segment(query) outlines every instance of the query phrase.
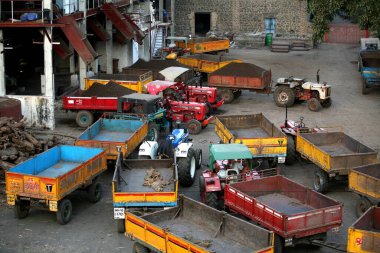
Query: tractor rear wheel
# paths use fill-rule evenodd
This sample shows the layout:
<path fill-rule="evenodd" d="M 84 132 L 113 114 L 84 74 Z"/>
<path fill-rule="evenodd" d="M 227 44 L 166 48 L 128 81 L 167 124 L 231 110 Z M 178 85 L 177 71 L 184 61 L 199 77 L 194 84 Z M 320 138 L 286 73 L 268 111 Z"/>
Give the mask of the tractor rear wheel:
<path fill-rule="evenodd" d="M 222 89 L 220 92 L 221 97 L 224 99 L 224 103 L 228 104 L 232 102 L 234 99 L 234 95 L 232 91 L 233 90 L 227 89 Z"/>
<path fill-rule="evenodd" d="M 317 98 L 312 98 L 307 101 L 309 110 L 314 112 L 318 112 L 322 108 L 321 104 Z"/>
<path fill-rule="evenodd" d="M 187 153 L 187 157 L 177 158 L 178 164 L 178 174 L 179 182 L 182 186 L 187 187 L 191 186 L 194 182 L 195 178 L 195 174 L 197 163 L 194 149 L 190 148 Z"/>
<path fill-rule="evenodd" d="M 198 120 L 194 119 L 192 119 L 188 121 L 187 126 L 188 129 L 190 134 L 192 134 L 196 135 L 200 133 L 202 129 L 202 125 L 201 124 Z"/>
<path fill-rule="evenodd" d="M 361 217 L 372 205 L 372 204 L 366 197 L 362 196 L 359 197 L 361 198 L 357 201 L 356 206 L 356 214 L 357 218 Z"/>
<path fill-rule="evenodd" d="M 196 168 L 197 170 L 201 168 L 202 166 L 202 150 L 200 149 L 196 149 L 195 151 L 195 155 L 197 164 Z"/>
<path fill-rule="evenodd" d="M 331 98 L 329 98 L 327 99 L 323 101 L 322 101 L 321 105 L 323 106 L 321 107 L 328 108 L 331 106 L 332 102 Z"/>
<path fill-rule="evenodd" d="M 327 173 L 321 169 L 320 168 L 316 168 L 314 175 L 314 181 L 313 185 L 314 190 L 321 193 L 325 193 L 326 192 L 328 188 L 329 178 Z"/>
<path fill-rule="evenodd" d="M 146 247 L 139 243 L 135 242 L 133 246 L 133 253 L 150 253 L 150 250 Z"/>
<path fill-rule="evenodd" d="M 211 207 L 219 210 L 219 206 L 218 193 L 216 192 L 206 192 L 205 195 L 205 204 Z"/>
<path fill-rule="evenodd" d="M 82 110 L 77 113 L 76 120 L 77 125 L 81 127 L 86 127 L 90 126 L 93 122 L 94 121 L 94 117 L 92 113 L 90 111 L 84 110 Z"/>
<path fill-rule="evenodd" d="M 281 86 L 277 86 L 274 92 L 274 99 L 277 106 L 282 107 L 286 107 L 284 106 L 290 107 L 294 105 L 295 99 L 295 94 L 293 90 L 290 87 L 282 85 Z"/>
<path fill-rule="evenodd" d="M 23 219 L 23 218 L 27 217 L 30 209 L 30 201 L 24 200 L 16 200 L 15 206 L 14 207 L 14 211 L 15 217 L 19 219 Z"/>
<path fill-rule="evenodd" d="M 289 165 L 293 164 L 296 160 L 296 154 L 295 143 L 293 137 L 291 135 L 287 135 L 287 155 L 285 160 L 285 164 L 288 165 Z"/>
<path fill-rule="evenodd" d="M 362 95 L 367 95 L 369 91 L 369 88 L 367 86 L 367 82 L 365 78 L 362 78 Z"/>

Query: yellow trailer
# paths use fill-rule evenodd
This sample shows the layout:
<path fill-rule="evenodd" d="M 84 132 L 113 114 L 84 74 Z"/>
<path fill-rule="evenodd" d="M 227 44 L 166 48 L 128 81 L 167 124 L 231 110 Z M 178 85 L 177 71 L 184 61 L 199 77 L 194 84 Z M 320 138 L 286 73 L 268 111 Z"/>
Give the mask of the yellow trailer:
<path fill-rule="evenodd" d="M 285 134 L 272 123 L 262 114 L 224 116 L 218 116 L 215 120 L 215 131 L 221 140 L 222 143 L 236 143 L 245 144 L 250 150 L 254 158 L 266 158 L 275 163 L 284 163 L 285 161 L 287 149 L 287 139 Z"/>
<path fill-rule="evenodd" d="M 199 54 L 206 53 L 215 52 L 221 51 L 228 52 L 230 46 L 230 42 L 229 39 L 204 38 L 193 38 L 191 39 L 183 40 L 179 40 L 175 42 L 177 47 L 184 49 L 189 48 L 191 54 Z M 171 38 L 169 37 L 166 39 L 168 40 Z"/>
<path fill-rule="evenodd" d="M 103 84 L 104 85 L 111 81 L 116 83 L 122 86 L 135 91 L 139 93 L 144 93 L 145 91 L 144 85 L 152 81 L 153 81 L 153 72 L 149 70 L 139 69 L 123 69 L 123 74 L 99 74 L 93 77 L 89 78 L 85 78 L 85 91 L 89 88 L 95 83 Z"/>
<path fill-rule="evenodd" d="M 372 207 L 359 218 L 353 225 L 349 227 L 348 232 L 348 236 L 347 253 L 375 253 L 380 251 L 380 207 Z"/>
<path fill-rule="evenodd" d="M 303 133 L 299 131 L 296 138 L 296 151 L 301 154 L 301 156 L 309 160 L 319 167 L 316 170 L 314 176 L 314 190 L 322 193 L 327 191 L 329 182 L 331 179 L 335 178 L 336 180 L 347 179 L 349 169 L 355 167 L 370 164 L 377 162 L 377 152 L 342 132 L 330 132 L 326 131 L 309 133 Z"/>
<path fill-rule="evenodd" d="M 133 248 L 133 253 L 147 252 L 162 253 L 265 253 L 273 253 L 273 233 L 267 230 L 207 206 L 201 203 L 180 195 L 179 206 L 139 217 L 127 211 L 125 221 L 126 235 L 130 238 L 135 241 Z"/>
<path fill-rule="evenodd" d="M 371 164 L 350 169 L 349 174 L 349 188 L 360 196 L 356 206 L 356 214 L 358 218 L 372 206 L 380 204 L 380 162 L 375 164 Z"/>
<path fill-rule="evenodd" d="M 232 62 L 240 63 L 244 62 L 241 60 L 232 58 L 220 55 L 202 54 L 196 54 L 194 55 L 188 55 L 182 56 L 178 58 L 178 62 L 182 64 L 192 68 L 196 71 L 207 73 L 210 73 L 215 71 L 227 65 Z"/>

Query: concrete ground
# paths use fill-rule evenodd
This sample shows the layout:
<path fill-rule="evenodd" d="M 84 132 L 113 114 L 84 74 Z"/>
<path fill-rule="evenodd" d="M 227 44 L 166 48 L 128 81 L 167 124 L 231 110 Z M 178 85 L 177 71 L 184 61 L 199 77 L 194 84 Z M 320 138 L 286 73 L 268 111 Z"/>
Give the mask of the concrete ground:
<path fill-rule="evenodd" d="M 333 89 L 332 93 L 333 103 L 331 107 L 317 112 L 310 112 L 305 103 L 297 105 L 289 109 L 289 119 L 297 119 L 301 116 L 305 117 L 304 122 L 309 126 L 328 126 L 341 127 L 349 135 L 370 147 L 378 151 L 380 147 L 380 90 L 376 90 L 365 96 L 361 95 L 361 80 L 356 63 L 358 50 L 358 46 L 340 45 L 321 45 L 319 49 L 306 52 L 274 53 L 267 50 L 254 50 L 232 49 L 228 56 L 239 58 L 244 60 L 272 70 L 273 78 L 293 76 L 298 77 L 306 77 L 315 81 L 316 70 L 320 68 L 321 80 L 331 85 Z M 11 208 L 3 204 L 0 209 L 0 252 L 132 252 L 132 242 L 123 235 L 117 233 L 113 215 L 111 184 L 113 171 L 109 170 L 100 177 L 103 185 L 103 199 L 95 204 L 90 204 L 83 193 L 79 192 L 72 194 L 71 198 L 73 202 L 73 217 L 70 223 L 64 226 L 57 224 L 55 214 L 44 210 L 32 209 L 29 216 L 22 220 L 15 219 Z M 223 105 L 219 113 L 224 114 L 239 114 L 264 113 L 275 125 L 279 125 L 284 121 L 285 113 L 284 109 L 276 106 L 271 95 L 267 95 L 244 92 L 242 96 L 234 104 Z M 326 195 L 339 201 L 344 204 L 344 218 L 342 227 L 338 233 L 328 233 L 328 240 L 338 243 L 345 244 L 347 240 L 347 229 L 356 219 L 354 211 L 357 195 L 348 191 L 347 183 L 342 183 L 331 186 Z M 314 165 L 304 162 L 299 162 L 281 169 L 282 174 L 298 182 L 311 187 L 312 183 Z M 56 132 L 67 135 L 76 136 L 83 130 L 76 127 L 73 114 L 58 113 Z M 195 144 L 203 149 L 203 162 L 206 166 L 208 162 L 208 143 L 217 142 L 218 138 L 214 132 L 213 125 L 209 125 L 200 135 L 193 136 Z M 302 246 L 298 246 L 294 248 L 288 248 L 285 252 L 336 252 L 330 249 Z M 199 201 L 198 179 L 193 186 L 189 188 L 181 188 L 180 192 Z"/>

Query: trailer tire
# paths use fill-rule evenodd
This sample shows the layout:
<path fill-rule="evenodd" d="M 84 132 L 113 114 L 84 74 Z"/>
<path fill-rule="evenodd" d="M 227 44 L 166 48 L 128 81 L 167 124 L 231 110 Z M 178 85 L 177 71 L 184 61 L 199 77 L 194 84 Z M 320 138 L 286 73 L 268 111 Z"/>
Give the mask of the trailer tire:
<path fill-rule="evenodd" d="M 321 105 L 323 106 L 321 107 L 328 108 L 331 106 L 332 102 L 331 98 L 329 98 L 327 99 L 323 101 L 322 101 Z"/>
<path fill-rule="evenodd" d="M 14 208 L 14 213 L 16 218 L 21 219 L 26 218 L 28 216 L 30 208 L 30 201 L 24 200 L 16 200 L 16 202 Z"/>
<path fill-rule="evenodd" d="M 327 173 L 321 169 L 319 168 L 315 169 L 314 178 L 313 186 L 314 190 L 321 193 L 325 193 L 327 191 L 328 187 L 329 178 Z"/>
<path fill-rule="evenodd" d="M 56 214 L 56 217 L 59 224 L 64 225 L 68 223 L 71 219 L 72 213 L 72 204 L 70 200 L 68 199 L 64 199 L 60 201 L 58 206 L 58 210 Z"/>
<path fill-rule="evenodd" d="M 357 218 L 361 217 L 372 205 L 372 204 L 366 197 L 362 196 L 359 197 L 361 198 L 357 201 L 356 206 L 356 214 Z"/>
<path fill-rule="evenodd" d="M 146 139 L 149 141 L 157 141 L 159 137 L 159 132 L 157 124 L 155 122 L 151 122 L 150 124 L 149 122 L 148 129 L 148 133 Z"/>
<path fill-rule="evenodd" d="M 179 182 L 182 186 L 187 187 L 191 186 L 194 182 L 195 178 L 195 174 L 197 163 L 194 149 L 190 148 L 188 151 L 187 157 L 177 158 L 178 168 L 178 174 Z"/>
<path fill-rule="evenodd" d="M 232 94 L 234 94 L 234 99 L 235 99 L 239 98 L 242 94 L 242 90 L 238 90 Z"/>
<path fill-rule="evenodd" d="M 231 104 L 234 99 L 234 95 L 232 91 L 233 90 L 227 89 L 222 89 L 220 92 L 221 97 L 224 99 L 224 103 L 229 104 L 230 102 Z"/>
<path fill-rule="evenodd" d="M 276 105 L 280 107 L 286 107 L 284 106 L 290 107 L 294 105 L 295 99 L 295 94 L 293 90 L 289 87 L 284 85 L 279 85 L 281 86 L 277 86 L 274 92 L 274 95 L 273 95 Z"/>
<path fill-rule="evenodd" d="M 125 231 L 125 219 L 118 219 L 116 220 L 117 228 L 117 232 L 120 233 L 124 233 Z"/>
<path fill-rule="evenodd" d="M 139 243 L 135 242 L 133 246 L 133 253 L 150 253 L 150 250 L 146 247 Z"/>
<path fill-rule="evenodd" d="M 369 92 L 369 88 L 367 88 L 367 83 L 366 79 L 362 77 L 362 95 L 367 95 Z"/>
<path fill-rule="evenodd" d="M 200 133 L 202 129 L 202 126 L 200 122 L 199 121 L 195 119 L 192 119 L 188 121 L 187 126 L 188 129 L 190 134 L 196 135 Z"/>
<path fill-rule="evenodd" d="M 291 135 L 287 135 L 287 155 L 285 160 L 285 164 L 288 165 L 289 165 L 293 164 L 296 160 L 297 156 L 296 155 L 295 143 L 293 137 Z"/>
<path fill-rule="evenodd" d="M 283 238 L 276 234 L 275 233 L 274 240 L 274 253 L 282 253 L 284 250 L 284 240 Z"/>
<path fill-rule="evenodd" d="M 95 203 L 99 201 L 101 199 L 102 195 L 102 187 L 100 183 L 95 181 L 89 186 L 87 190 L 88 198 L 91 203 Z"/>
<path fill-rule="evenodd" d="M 90 111 L 84 110 L 82 110 L 77 113 L 76 120 L 77 125 L 81 127 L 86 127 L 90 126 L 93 122 L 94 121 L 94 117 L 92 113 Z"/>
<path fill-rule="evenodd" d="M 205 195 L 205 204 L 215 209 L 219 210 L 220 207 L 219 206 L 218 193 L 216 192 L 206 192 Z"/>
<path fill-rule="evenodd" d="M 321 104 L 317 98 L 312 98 L 307 101 L 308 107 L 310 111 L 316 112 L 320 111 L 322 107 Z"/>
<path fill-rule="evenodd" d="M 195 152 L 195 156 L 197 163 L 196 169 L 198 170 L 199 169 L 202 167 L 202 150 L 200 149 L 196 149 Z"/>

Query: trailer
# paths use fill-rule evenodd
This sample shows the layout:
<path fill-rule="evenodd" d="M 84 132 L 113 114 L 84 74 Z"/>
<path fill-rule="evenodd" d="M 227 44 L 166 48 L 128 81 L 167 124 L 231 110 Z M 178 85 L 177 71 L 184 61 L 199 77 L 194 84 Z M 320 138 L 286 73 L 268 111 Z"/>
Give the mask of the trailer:
<path fill-rule="evenodd" d="M 380 87 L 380 43 L 378 38 L 361 38 L 361 49 L 359 53 L 358 66 L 358 71 L 361 72 L 362 80 L 362 94 L 367 95 L 372 87 Z"/>
<path fill-rule="evenodd" d="M 8 204 L 14 206 L 14 212 L 16 217 L 20 219 L 25 218 L 28 214 L 32 203 L 37 203 L 56 213 L 57 222 L 63 225 L 68 223 L 71 219 L 72 213 L 72 204 L 70 200 L 67 196 L 74 191 L 78 189 L 82 189 L 87 190 L 89 201 L 94 203 L 99 201 L 102 195 L 101 184 L 96 180 L 99 175 L 106 170 L 107 166 L 105 153 L 102 149 L 73 146 L 56 146 L 6 171 L 6 191 Z"/>
<path fill-rule="evenodd" d="M 224 212 L 218 211 L 203 204 L 183 196 L 179 198 L 179 206 L 140 217 L 127 212 L 125 221 L 126 235 L 135 241 L 133 248 L 134 253 L 146 252 L 175 253 L 186 253 L 190 252 L 205 253 L 222 253 L 226 252 L 233 253 L 273 253 L 273 233 L 267 230 L 227 214 Z"/>
<path fill-rule="evenodd" d="M 118 155 L 117 146 L 121 146 L 124 158 L 131 154 L 139 145 L 147 135 L 148 131 L 148 126 L 147 122 L 139 119 L 134 120 L 130 119 L 113 119 L 101 118 L 88 128 L 76 139 L 75 144 L 77 146 L 96 147 L 105 149 L 108 160 L 116 160 Z"/>
<path fill-rule="evenodd" d="M 123 74 L 106 74 L 100 73 L 97 75 L 90 78 L 85 78 L 85 91 L 89 88 L 95 83 L 104 84 L 104 85 L 111 81 L 130 89 L 135 91 L 139 93 L 144 93 L 144 84 L 153 81 L 153 75 L 152 71 L 144 69 L 123 69 Z"/>
<path fill-rule="evenodd" d="M 364 213 L 356 222 L 349 227 L 348 232 L 348 236 L 347 253 L 374 253 L 379 252 L 380 246 L 380 207 L 372 207 Z"/>
<path fill-rule="evenodd" d="M 362 216 L 372 205 L 379 206 L 380 202 L 380 163 L 375 163 L 354 168 L 350 169 L 349 174 L 349 188 L 360 196 L 356 206 L 356 213 L 357 217 Z"/>
<path fill-rule="evenodd" d="M 206 38 L 193 38 L 187 39 L 187 37 L 176 37 L 179 38 L 185 38 L 183 39 L 179 39 L 175 42 L 177 47 L 183 49 L 189 49 L 191 54 L 213 53 L 223 52 L 227 52 L 229 51 L 230 43 L 229 39 Z M 173 39 L 172 37 L 168 37 L 165 39 L 169 40 Z"/>
<path fill-rule="evenodd" d="M 260 67 L 253 64 L 247 63 L 239 63 L 233 62 L 209 74 L 208 81 L 208 86 L 218 88 L 219 93 L 224 99 L 226 103 L 230 103 L 241 95 L 242 90 L 248 90 L 254 92 L 270 94 L 271 90 L 271 70 L 266 70 Z"/>
<path fill-rule="evenodd" d="M 249 181 L 226 185 L 225 190 L 225 198 L 224 203 L 226 207 L 256 222 L 265 228 L 276 233 L 274 241 L 275 253 L 281 253 L 284 247 L 290 246 L 301 243 L 307 243 L 311 244 L 314 240 L 326 240 L 326 233 L 331 230 L 337 231 L 342 223 L 342 214 L 343 205 L 336 201 L 282 176 L 273 176 Z"/>
<path fill-rule="evenodd" d="M 114 213 L 114 219 L 116 220 L 118 232 L 123 234 L 125 231 L 125 213 L 131 209 L 145 209 L 149 208 L 155 210 L 159 210 L 165 207 L 173 207 L 177 206 L 178 186 L 177 167 L 173 159 L 157 159 L 151 160 L 145 159 L 141 160 L 125 159 L 121 156 L 118 156 L 112 182 L 112 186 Z M 151 187 L 144 185 L 144 179 L 150 169 L 158 171 L 163 180 L 169 183 L 168 185 L 164 185 L 161 191 L 157 191 Z"/>
<path fill-rule="evenodd" d="M 316 132 L 308 132 L 298 131 L 296 138 L 296 151 L 303 157 L 314 163 L 317 167 L 314 174 L 314 190 L 322 193 L 327 191 L 329 182 L 333 180 L 346 180 L 349 172 L 349 169 L 355 167 L 370 164 L 377 162 L 377 152 L 342 132 L 343 131 L 336 131 L 328 132 L 326 128 L 326 131 Z"/>
<path fill-rule="evenodd" d="M 278 163 L 284 163 L 285 161 L 287 150 L 287 139 L 285 134 L 272 123 L 261 113 L 259 114 L 224 116 L 217 116 L 215 122 L 215 131 L 219 137 L 222 143 L 238 143 L 245 144 L 250 150 L 254 158 L 258 158 L 270 160 L 274 165 Z"/>
<path fill-rule="evenodd" d="M 196 71 L 204 73 L 211 73 L 233 62 L 240 63 L 244 62 L 243 61 L 238 59 L 235 59 L 221 55 L 199 54 L 196 54 L 192 55 L 188 55 L 182 56 L 178 58 L 178 62 L 189 67 L 194 69 Z"/>

